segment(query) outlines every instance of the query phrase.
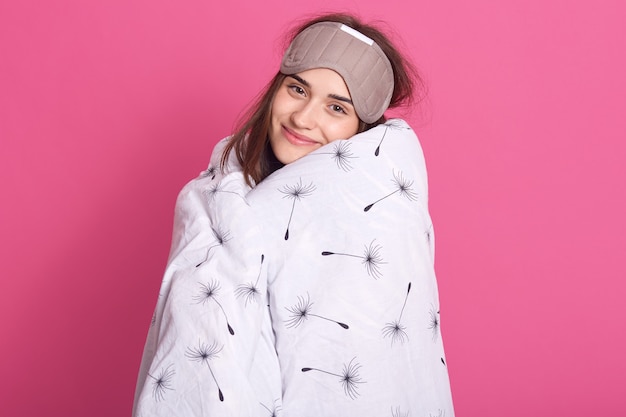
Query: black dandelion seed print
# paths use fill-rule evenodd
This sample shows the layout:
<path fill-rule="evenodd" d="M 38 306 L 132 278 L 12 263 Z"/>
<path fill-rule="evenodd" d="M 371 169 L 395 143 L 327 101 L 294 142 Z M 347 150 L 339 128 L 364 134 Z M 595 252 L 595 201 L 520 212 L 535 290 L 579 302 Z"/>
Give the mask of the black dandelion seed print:
<path fill-rule="evenodd" d="M 282 408 L 279 404 L 280 400 L 276 399 L 271 409 L 264 404 L 262 403 L 259 404 L 269 413 L 268 416 L 271 417 L 277 417 L 282 409 Z"/>
<path fill-rule="evenodd" d="M 364 264 L 369 275 L 376 279 L 380 278 L 382 274 L 380 270 L 380 265 L 385 263 L 380 252 L 382 248 L 380 245 L 374 243 L 374 239 L 369 246 L 365 246 L 365 250 L 363 255 L 325 251 L 321 252 L 322 256 L 329 256 L 333 255 L 353 257 L 362 259 L 362 264 Z"/>
<path fill-rule="evenodd" d="M 376 204 L 389 197 L 397 193 L 400 193 L 400 195 L 405 197 L 411 201 L 415 201 L 418 197 L 417 193 L 413 191 L 411 187 L 414 181 L 410 181 L 404 178 L 402 172 L 395 173 L 395 171 L 392 171 L 392 175 L 393 177 L 392 181 L 395 185 L 395 190 L 381 198 L 368 205 L 364 209 L 364 211 L 367 212 Z"/>
<path fill-rule="evenodd" d="M 334 373 L 317 368 L 306 367 L 301 370 L 303 372 L 315 371 L 338 377 L 339 381 L 343 388 L 345 394 L 352 399 L 356 399 L 359 395 L 358 388 L 359 388 L 358 384 L 366 383 L 361 378 L 359 374 L 360 364 L 354 362 L 356 358 L 355 356 L 348 364 L 344 364 L 341 374 Z"/>
<path fill-rule="evenodd" d="M 314 155 L 330 155 L 335 162 L 338 168 L 346 172 L 350 171 L 352 167 L 350 160 L 356 158 L 353 154 L 350 149 L 351 143 L 347 141 L 340 140 L 335 142 L 333 146 L 332 152 L 318 152 Z"/>
<path fill-rule="evenodd" d="M 243 198 L 239 193 L 232 191 L 224 190 L 222 183 L 218 182 L 213 184 L 207 189 L 202 192 L 206 198 L 208 203 L 212 202 L 216 198 L 217 194 L 221 193 L 232 194 L 237 196 L 243 199 Z"/>
<path fill-rule="evenodd" d="M 402 412 L 400 408 L 401 407 L 398 407 L 394 409 L 392 407 L 391 413 L 392 417 L 409 417 L 410 413 L 408 411 L 406 412 Z"/>
<path fill-rule="evenodd" d="M 428 244 L 431 245 L 432 241 L 433 225 L 432 227 L 432 223 L 424 233 Z"/>
<path fill-rule="evenodd" d="M 209 282 L 205 284 L 199 283 L 200 287 L 199 293 L 191 298 L 197 303 L 205 304 L 210 301 L 212 301 L 216 303 L 220 309 L 225 319 L 227 326 L 228 332 L 232 335 L 236 334 L 229 322 L 228 317 L 223 307 L 216 297 L 220 289 L 220 283 L 214 279 Z"/>
<path fill-rule="evenodd" d="M 374 152 L 375 156 L 379 156 L 381 146 L 384 139 L 386 135 L 388 129 L 403 130 L 410 130 L 411 128 L 403 124 L 401 120 L 397 119 L 392 119 L 394 120 L 390 120 L 383 125 L 385 125 L 385 129 L 377 147 Z"/>
<path fill-rule="evenodd" d="M 200 177 L 202 178 L 211 177 L 211 180 L 215 179 L 216 173 L 217 175 L 217 171 L 216 167 L 212 166 L 209 166 L 206 170 L 201 172 Z"/>
<path fill-rule="evenodd" d="M 185 353 L 185 356 L 192 361 L 202 364 L 206 364 L 215 383 L 218 389 L 218 396 L 220 401 L 224 401 L 224 397 L 218 382 L 210 365 L 210 360 L 217 358 L 223 347 L 218 345 L 217 341 L 210 345 L 200 342 L 199 341 L 198 347 L 194 348 L 188 347 Z"/>
<path fill-rule="evenodd" d="M 152 394 L 153 398 L 157 401 L 162 401 L 165 397 L 166 391 L 173 391 L 172 382 L 173 376 L 176 374 L 173 368 L 173 364 L 171 364 L 166 367 L 161 369 L 158 374 L 154 375 L 148 373 L 148 375 L 152 380 Z"/>
<path fill-rule="evenodd" d="M 203 191 L 203 195 L 207 198 L 208 202 L 214 199 L 216 194 L 221 191 L 220 184 L 221 183 L 214 183 L 216 184 L 212 184 L 210 188 Z"/>
<path fill-rule="evenodd" d="M 437 339 L 439 332 L 439 328 L 440 324 L 439 317 L 440 313 L 438 309 L 437 311 L 434 306 L 431 305 L 431 307 L 429 311 L 429 324 L 428 328 L 431 330 L 432 334 L 432 339 L 434 343 Z"/>
<path fill-rule="evenodd" d="M 219 247 L 223 245 L 230 240 L 230 232 L 222 229 L 218 227 L 211 227 L 215 239 L 215 243 L 208 248 L 206 254 L 205 259 L 196 265 L 196 268 L 199 267 L 206 262 L 209 258 L 210 253 L 213 248 Z"/>
<path fill-rule="evenodd" d="M 409 293 L 411 289 L 411 282 L 409 282 L 406 294 L 404 299 L 404 303 L 400 312 L 398 319 L 388 323 L 382 328 L 383 337 L 391 337 L 391 345 L 393 346 L 394 342 L 399 342 L 402 344 L 408 341 L 408 336 L 405 331 L 406 327 L 401 324 L 402 317 L 404 309 L 405 308 Z"/>
<path fill-rule="evenodd" d="M 258 284 L 261 274 L 263 264 L 264 260 L 264 253 L 261 256 L 261 264 L 256 281 L 254 283 L 250 282 L 238 286 L 235 292 L 236 298 L 244 298 L 245 302 L 246 307 L 248 303 L 254 301 L 256 302 L 260 292 L 258 288 Z"/>
<path fill-rule="evenodd" d="M 308 292 L 306 298 L 298 295 L 298 301 L 293 307 L 284 307 L 291 313 L 289 319 L 285 321 L 287 328 L 296 328 L 310 317 L 314 317 L 335 323 L 345 329 L 350 329 L 347 324 L 319 315 L 311 313 L 313 302 L 310 301 Z"/>
<path fill-rule="evenodd" d="M 296 185 L 287 185 L 278 191 L 285 194 L 284 198 L 288 198 L 293 200 L 291 211 L 288 223 L 284 237 L 285 241 L 289 239 L 289 230 L 295 207 L 296 202 L 307 196 L 311 195 L 316 188 L 312 183 L 305 185 L 302 184 L 301 178 Z"/>

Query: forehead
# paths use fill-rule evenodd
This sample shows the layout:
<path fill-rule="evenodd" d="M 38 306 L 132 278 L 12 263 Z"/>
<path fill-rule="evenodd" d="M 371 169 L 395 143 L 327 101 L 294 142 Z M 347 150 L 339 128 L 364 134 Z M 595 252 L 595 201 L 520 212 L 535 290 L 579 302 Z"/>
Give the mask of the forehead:
<path fill-rule="evenodd" d="M 330 94 L 341 95 L 350 98 L 349 91 L 343 77 L 333 70 L 325 68 L 316 68 L 297 73 L 296 75 L 298 76 L 308 83 L 311 89 L 322 94 Z"/>

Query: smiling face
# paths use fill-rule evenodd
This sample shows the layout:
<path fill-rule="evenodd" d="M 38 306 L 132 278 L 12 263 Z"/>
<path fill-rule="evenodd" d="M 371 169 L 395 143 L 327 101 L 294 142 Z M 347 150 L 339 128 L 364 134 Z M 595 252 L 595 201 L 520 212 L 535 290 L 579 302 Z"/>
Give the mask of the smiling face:
<path fill-rule="evenodd" d="M 359 125 L 359 119 L 352 104 L 350 94 L 342 77 L 330 69 L 316 68 L 285 77 L 273 100 L 271 110 L 271 122 L 269 134 L 270 144 L 277 159 L 284 164 L 288 164 L 317 149 L 326 144 L 339 139 L 346 139 L 357 133 Z"/>

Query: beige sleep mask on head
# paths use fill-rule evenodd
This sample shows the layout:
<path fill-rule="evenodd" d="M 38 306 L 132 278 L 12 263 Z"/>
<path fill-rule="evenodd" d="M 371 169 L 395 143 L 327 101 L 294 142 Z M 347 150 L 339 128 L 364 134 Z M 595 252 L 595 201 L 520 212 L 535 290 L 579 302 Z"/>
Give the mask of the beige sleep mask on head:
<path fill-rule="evenodd" d="M 350 93 L 355 110 L 360 119 L 367 123 L 373 123 L 380 118 L 388 107 L 393 93 L 394 85 L 394 77 L 390 61 L 378 45 L 371 39 L 346 25 L 336 22 L 321 22 L 310 26 L 297 35 L 290 45 L 285 53 L 279 70 L 286 75 L 291 75 L 314 68 L 327 68 L 335 71 L 341 75 L 345 82 Z"/>

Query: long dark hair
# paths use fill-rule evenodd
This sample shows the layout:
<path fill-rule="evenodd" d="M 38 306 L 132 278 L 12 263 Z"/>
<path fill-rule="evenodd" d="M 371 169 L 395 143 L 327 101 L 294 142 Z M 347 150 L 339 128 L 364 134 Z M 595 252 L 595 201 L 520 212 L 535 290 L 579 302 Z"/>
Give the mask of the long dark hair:
<path fill-rule="evenodd" d="M 234 151 L 248 185 L 252 186 L 258 183 L 282 166 L 274 155 L 269 142 L 269 132 L 271 120 L 271 108 L 273 99 L 286 75 L 278 72 L 244 114 L 237 123 L 235 131 L 222 154 L 222 168 L 228 159 L 230 152 Z M 309 19 L 289 33 L 289 43 L 303 30 L 314 24 L 325 21 L 339 22 L 356 30 L 375 41 L 386 55 L 391 63 L 394 75 L 394 89 L 389 107 L 410 106 L 414 103 L 416 88 L 423 90 L 424 83 L 412 64 L 403 56 L 382 31 L 372 25 L 364 23 L 354 16 L 346 14 L 328 14 Z M 386 121 L 384 114 L 379 120 L 370 124 L 360 121 L 358 129 L 360 133 Z"/>

